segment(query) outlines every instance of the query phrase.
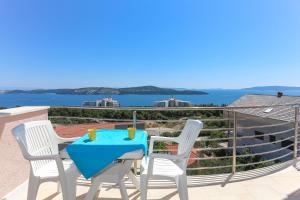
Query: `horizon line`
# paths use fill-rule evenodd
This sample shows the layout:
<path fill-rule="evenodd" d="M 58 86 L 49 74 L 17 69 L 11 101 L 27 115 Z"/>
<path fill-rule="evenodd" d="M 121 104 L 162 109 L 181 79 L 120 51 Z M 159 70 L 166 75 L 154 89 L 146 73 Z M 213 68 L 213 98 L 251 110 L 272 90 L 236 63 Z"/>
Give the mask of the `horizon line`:
<path fill-rule="evenodd" d="M 61 89 L 70 89 L 89 88 L 94 88 L 92 87 L 101 88 L 101 87 L 106 88 L 118 89 L 127 88 L 142 87 L 151 86 L 161 88 L 179 90 L 240 90 L 256 88 L 270 87 L 274 87 L 299 88 L 300 90 L 300 86 L 296 86 L 276 85 L 268 85 L 258 86 L 254 86 L 239 88 L 198 88 L 172 87 L 165 87 L 153 85 L 142 85 L 140 86 L 135 86 L 117 87 L 97 86 L 88 86 L 74 87 L 70 87 L 50 88 L 45 88 L 29 87 L 25 87 L 11 86 L 1 87 L 0 90 L 25 90 L 23 91 L 32 90 L 42 90 Z"/>

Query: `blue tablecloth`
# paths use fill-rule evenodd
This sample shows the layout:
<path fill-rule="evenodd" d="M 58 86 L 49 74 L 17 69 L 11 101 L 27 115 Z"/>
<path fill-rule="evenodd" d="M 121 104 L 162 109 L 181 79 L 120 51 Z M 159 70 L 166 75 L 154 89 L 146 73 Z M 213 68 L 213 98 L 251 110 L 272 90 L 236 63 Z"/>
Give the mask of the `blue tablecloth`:
<path fill-rule="evenodd" d="M 147 133 L 141 130 L 137 130 L 135 138 L 131 140 L 128 137 L 128 130 L 96 130 L 97 139 L 93 141 L 89 141 L 87 134 L 82 137 L 74 142 L 67 147 L 67 151 L 70 157 L 74 162 L 81 173 L 87 179 L 95 175 L 109 165 L 114 161 L 126 153 L 137 150 L 143 149 L 146 156 L 147 152 Z"/>

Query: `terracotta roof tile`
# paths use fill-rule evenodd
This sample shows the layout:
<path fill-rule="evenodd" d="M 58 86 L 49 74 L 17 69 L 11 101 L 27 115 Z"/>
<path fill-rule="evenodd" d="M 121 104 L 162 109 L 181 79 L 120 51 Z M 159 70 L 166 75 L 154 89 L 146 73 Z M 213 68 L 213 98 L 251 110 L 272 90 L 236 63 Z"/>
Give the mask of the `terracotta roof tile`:
<path fill-rule="evenodd" d="M 188 162 L 188 166 L 189 166 L 195 163 L 196 162 L 195 158 L 197 158 L 197 151 L 196 149 L 192 149 L 190 156 L 190 158 Z M 169 152 L 171 152 L 171 154 L 177 154 L 178 150 L 178 144 L 167 144 L 166 147 Z"/>
<path fill-rule="evenodd" d="M 69 125 L 59 125 L 55 127 L 55 130 L 59 136 L 64 137 L 78 137 L 83 135 L 88 132 L 86 131 L 91 128 L 98 129 L 113 129 L 115 128 L 115 124 L 114 123 L 110 123 L 100 124 L 96 123 L 94 124 L 87 124 Z"/>

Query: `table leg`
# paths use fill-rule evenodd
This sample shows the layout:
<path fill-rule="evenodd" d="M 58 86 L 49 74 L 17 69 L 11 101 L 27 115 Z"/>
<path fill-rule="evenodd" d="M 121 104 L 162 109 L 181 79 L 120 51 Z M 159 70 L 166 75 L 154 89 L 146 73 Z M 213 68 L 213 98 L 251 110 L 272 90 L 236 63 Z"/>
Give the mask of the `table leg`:
<path fill-rule="evenodd" d="M 127 173 L 128 178 L 132 181 L 133 185 L 139 190 L 140 190 L 140 184 L 139 180 L 136 175 L 132 172 L 131 167 L 134 161 L 132 160 L 126 160 L 122 163 L 118 163 L 113 165 L 112 166 L 101 173 L 92 178 L 92 180 L 90 188 L 85 198 L 85 200 L 89 200 L 93 199 L 98 190 L 98 189 L 102 182 L 106 182 L 115 183 L 119 185 L 120 187 L 121 193 L 124 199 L 126 196 L 125 194 L 126 190 L 124 184 L 124 177 Z M 119 174 L 119 176 L 115 176 L 115 174 Z M 114 177 L 118 177 L 117 179 Z"/>
<path fill-rule="evenodd" d="M 135 160 L 134 163 L 134 174 L 137 175 L 137 160 Z"/>
<path fill-rule="evenodd" d="M 93 200 L 96 194 L 100 189 L 98 188 L 100 188 L 102 184 L 100 179 L 96 177 L 93 177 L 91 181 L 91 185 L 87 194 L 86 195 L 85 200 Z"/>
<path fill-rule="evenodd" d="M 98 174 L 92 178 L 91 185 L 87 194 L 85 198 L 85 200 L 90 200 L 94 199 L 100 185 L 104 182 L 113 183 L 117 183 L 115 184 L 119 185 L 122 196 L 122 199 L 126 199 L 126 189 L 124 183 L 124 177 L 128 171 L 130 171 L 131 165 L 132 167 L 133 160 L 125 160 L 125 161 L 121 163 L 117 163 L 113 164 L 102 172 Z"/>
<path fill-rule="evenodd" d="M 124 172 L 127 173 L 128 178 L 132 181 L 133 185 L 137 188 L 136 189 L 140 190 L 140 184 L 139 177 L 138 179 L 136 175 L 137 173 L 135 171 L 136 168 L 134 168 L 134 172 L 131 172 L 133 171 L 129 168 L 133 165 L 131 164 L 134 163 L 134 167 L 137 167 L 137 161 L 135 160 L 136 161 L 130 160 L 125 160 L 124 165 Z M 124 175 L 125 177 L 125 174 Z"/>
<path fill-rule="evenodd" d="M 140 182 L 136 175 L 130 170 L 129 171 L 127 174 L 128 178 L 132 181 L 133 185 L 139 190 L 140 190 Z"/>

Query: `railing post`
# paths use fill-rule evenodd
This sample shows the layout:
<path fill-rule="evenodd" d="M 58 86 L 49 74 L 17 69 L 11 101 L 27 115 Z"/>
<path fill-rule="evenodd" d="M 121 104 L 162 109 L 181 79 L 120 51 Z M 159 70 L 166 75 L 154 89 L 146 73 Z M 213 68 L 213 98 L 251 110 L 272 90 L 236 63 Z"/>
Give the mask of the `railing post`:
<path fill-rule="evenodd" d="M 136 111 L 133 111 L 133 127 L 136 128 Z"/>
<path fill-rule="evenodd" d="M 136 115 L 136 111 L 133 111 L 133 127 L 136 128 L 136 122 L 137 120 Z M 135 159 L 134 164 L 134 168 L 133 166 L 134 174 L 137 175 L 137 162 Z"/>
<path fill-rule="evenodd" d="M 295 165 L 297 160 L 298 142 L 298 134 L 299 120 L 298 122 L 299 118 L 299 108 L 297 105 L 295 108 L 295 118 L 294 129 L 295 127 L 294 134 L 294 159 Z"/>
<path fill-rule="evenodd" d="M 237 133 L 237 116 L 236 111 L 233 111 L 233 117 L 234 125 L 233 123 L 234 128 L 233 133 L 232 154 L 233 155 L 232 158 L 232 173 L 234 174 L 236 171 L 236 149 Z"/>
<path fill-rule="evenodd" d="M 230 112 L 231 112 L 233 111 L 228 111 L 227 115 L 228 121 L 228 126 L 227 137 L 230 137 L 231 127 L 231 121 L 230 116 Z"/>

